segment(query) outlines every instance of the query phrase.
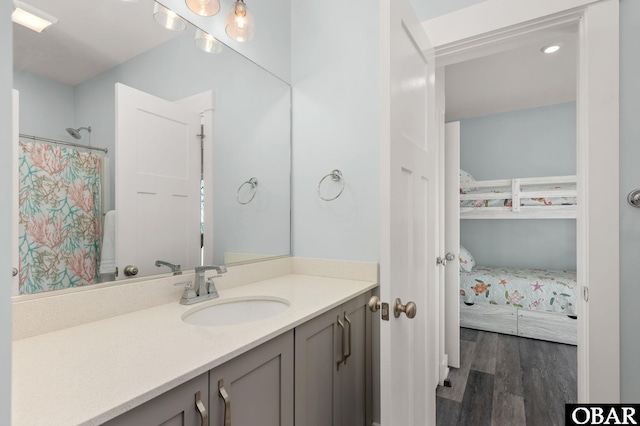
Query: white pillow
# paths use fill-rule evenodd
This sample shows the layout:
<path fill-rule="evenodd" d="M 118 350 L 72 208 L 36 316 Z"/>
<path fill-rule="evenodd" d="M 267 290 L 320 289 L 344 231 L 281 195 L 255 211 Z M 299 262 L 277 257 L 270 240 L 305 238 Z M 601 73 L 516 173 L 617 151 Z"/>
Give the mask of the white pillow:
<path fill-rule="evenodd" d="M 462 184 L 471 183 L 476 181 L 473 176 L 469 173 L 461 169 L 460 169 L 459 173 L 460 177 L 460 184 Z M 462 194 L 467 193 L 467 191 L 470 191 L 475 189 L 476 188 L 472 188 L 462 189 L 461 187 L 460 192 Z"/>
<path fill-rule="evenodd" d="M 475 265 L 475 261 L 473 257 L 467 249 L 460 245 L 459 261 L 460 265 L 460 272 L 471 272 Z"/>

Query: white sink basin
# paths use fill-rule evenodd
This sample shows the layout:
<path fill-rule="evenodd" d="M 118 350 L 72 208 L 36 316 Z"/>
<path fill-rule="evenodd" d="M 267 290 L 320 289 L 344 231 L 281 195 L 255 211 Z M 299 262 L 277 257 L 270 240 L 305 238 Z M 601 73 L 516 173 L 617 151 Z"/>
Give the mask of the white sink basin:
<path fill-rule="evenodd" d="M 205 304 L 201 306 L 194 307 L 182 315 L 182 320 L 190 324 L 202 326 L 219 326 L 241 324 L 247 323 L 264 319 L 274 316 L 284 311 L 289 308 L 289 302 L 285 300 L 271 297 L 247 297 L 249 298 L 231 299 L 214 302 L 214 304 Z"/>

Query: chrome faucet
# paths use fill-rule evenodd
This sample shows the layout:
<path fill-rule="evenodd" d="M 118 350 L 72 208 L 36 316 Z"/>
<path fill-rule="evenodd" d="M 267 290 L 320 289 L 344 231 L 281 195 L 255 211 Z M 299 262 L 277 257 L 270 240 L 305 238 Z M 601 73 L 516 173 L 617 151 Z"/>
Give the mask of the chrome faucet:
<path fill-rule="evenodd" d="M 218 291 L 215 287 L 213 280 L 214 277 L 205 278 L 205 271 L 210 270 L 215 270 L 219 275 L 228 271 L 224 265 L 211 265 L 209 266 L 199 266 L 195 268 L 195 287 L 189 282 L 187 283 L 180 302 L 182 304 L 188 305 L 207 300 L 219 297 Z"/>
<path fill-rule="evenodd" d="M 181 269 L 181 265 L 168 262 L 160 260 L 156 260 L 155 265 L 157 267 L 166 266 L 170 268 L 173 275 L 181 275 L 182 273 Z"/>

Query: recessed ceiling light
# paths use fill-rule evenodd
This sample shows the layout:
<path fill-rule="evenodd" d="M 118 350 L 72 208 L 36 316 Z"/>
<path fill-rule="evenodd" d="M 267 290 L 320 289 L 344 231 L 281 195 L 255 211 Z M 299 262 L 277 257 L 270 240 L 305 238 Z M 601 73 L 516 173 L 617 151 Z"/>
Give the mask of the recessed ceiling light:
<path fill-rule="evenodd" d="M 559 48 L 561 47 L 560 44 L 556 44 L 553 44 L 545 46 L 541 49 L 542 52 L 546 54 L 551 54 L 556 52 L 561 49 Z"/>
<path fill-rule="evenodd" d="M 41 32 L 51 25 L 57 23 L 58 19 L 28 4 L 16 0 L 13 2 L 14 8 L 12 15 L 12 21 L 16 23 L 39 33 Z"/>

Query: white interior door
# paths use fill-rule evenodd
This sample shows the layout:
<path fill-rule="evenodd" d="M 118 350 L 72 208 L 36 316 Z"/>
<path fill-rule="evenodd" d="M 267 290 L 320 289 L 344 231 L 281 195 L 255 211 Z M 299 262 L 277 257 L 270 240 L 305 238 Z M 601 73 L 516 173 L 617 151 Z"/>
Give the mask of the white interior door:
<path fill-rule="evenodd" d="M 381 420 L 383 426 L 435 424 L 435 389 L 437 385 L 437 348 L 438 306 L 436 297 L 437 199 L 437 139 L 434 123 L 434 55 L 426 35 L 407 0 L 396 1 L 384 0 L 382 4 L 382 104 L 381 183 L 381 242 L 380 287 L 381 301 L 389 304 L 389 319 L 381 321 Z M 394 302 L 398 297 L 404 305 L 411 301 L 417 305 L 416 317 L 410 320 L 403 312 L 397 319 L 394 315 Z"/>
<path fill-rule="evenodd" d="M 116 87 L 116 209 L 117 224 L 116 239 L 116 261 L 120 278 L 125 278 L 123 271 L 127 265 L 137 266 L 140 276 L 162 272 L 155 265 L 155 260 L 163 260 L 181 265 L 184 269 L 199 266 L 200 252 L 200 141 L 197 136 L 200 131 L 200 114 L 179 105 L 118 83 Z"/>
<path fill-rule="evenodd" d="M 455 254 L 455 259 L 447 262 L 445 269 L 445 289 L 444 293 L 445 313 L 444 331 L 445 335 L 445 350 L 448 360 L 448 366 L 460 368 L 460 310 L 459 283 L 460 279 L 459 270 L 460 224 L 459 184 L 460 140 L 460 122 L 452 122 L 445 125 L 444 147 L 445 155 L 444 203 L 445 211 L 445 251 Z"/>
<path fill-rule="evenodd" d="M 19 294 L 19 272 L 20 268 L 19 245 L 19 151 L 19 92 L 13 88 L 12 93 L 12 112 L 13 120 L 12 141 L 10 150 L 12 157 L 12 215 L 11 238 L 12 247 L 11 254 L 12 275 L 11 288 L 14 296 Z"/>

